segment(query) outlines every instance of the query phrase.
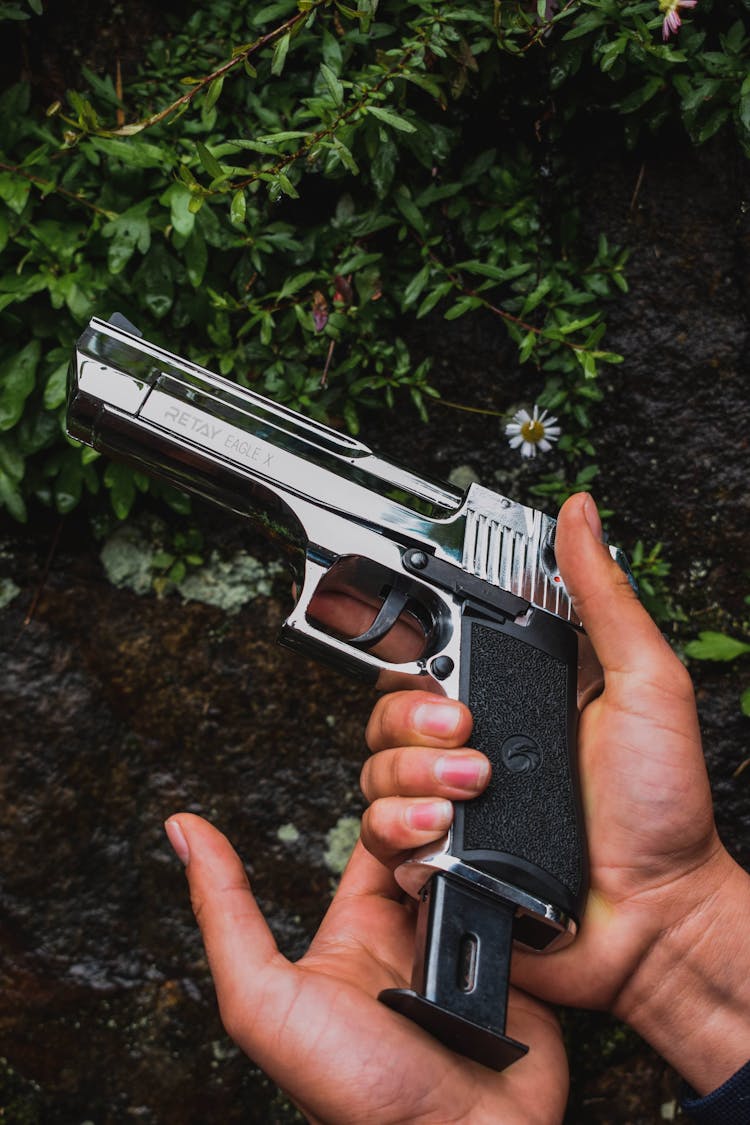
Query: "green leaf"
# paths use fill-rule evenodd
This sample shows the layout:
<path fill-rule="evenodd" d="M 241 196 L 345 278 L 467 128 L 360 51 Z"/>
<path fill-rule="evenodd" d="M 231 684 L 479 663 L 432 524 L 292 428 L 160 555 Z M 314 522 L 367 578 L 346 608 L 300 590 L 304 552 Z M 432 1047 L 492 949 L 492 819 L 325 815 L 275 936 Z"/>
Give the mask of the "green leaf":
<path fill-rule="evenodd" d="M 65 400 L 67 392 L 67 382 L 68 362 L 66 361 L 55 368 L 48 378 L 43 395 L 43 404 L 46 410 L 53 410 L 60 406 Z"/>
<path fill-rule="evenodd" d="M 660 77 L 652 77 L 646 81 L 628 96 L 619 103 L 618 107 L 620 112 L 624 114 L 628 114 L 638 109 L 645 104 L 665 85 L 664 80 Z"/>
<path fill-rule="evenodd" d="M 247 206 L 244 190 L 239 189 L 233 193 L 230 211 L 230 220 L 233 226 L 241 227 L 245 222 Z"/>
<path fill-rule="evenodd" d="M 0 505 L 6 508 L 14 519 L 24 524 L 27 520 L 27 512 L 23 498 L 16 484 L 4 470 L 0 468 Z"/>
<path fill-rule="evenodd" d="M 369 165 L 369 169 L 372 182 L 378 197 L 382 199 L 386 197 L 391 186 L 397 165 L 398 150 L 394 141 L 389 137 L 377 147 L 374 157 Z"/>
<path fill-rule="evenodd" d="M 305 272 L 295 275 L 285 280 L 278 294 L 278 300 L 281 301 L 296 293 L 300 289 L 309 284 L 318 274 L 314 271 L 305 271 Z"/>
<path fill-rule="evenodd" d="M 416 132 L 416 127 L 403 117 L 379 106 L 369 105 L 365 107 L 367 112 L 381 120 L 385 123 L 398 130 L 408 133 L 412 133 Z"/>
<path fill-rule="evenodd" d="M 174 182 L 159 198 L 159 202 L 170 207 L 170 222 L 175 231 L 182 237 L 189 237 L 195 225 L 195 215 L 190 208 L 194 195 L 186 184 L 181 182 Z"/>
<path fill-rule="evenodd" d="M 34 388 L 37 368 L 41 353 L 41 343 L 37 340 L 32 340 L 19 352 L 7 359 L 0 367 L 0 430 L 8 430 L 15 426 L 21 417 L 26 400 Z"/>
<path fill-rule="evenodd" d="M 159 319 L 166 315 L 172 306 L 174 297 L 173 264 L 163 245 L 158 244 L 150 250 L 133 277 L 134 291 L 147 310 Z"/>
<path fill-rule="evenodd" d="M 461 269 L 501 282 L 512 280 L 526 273 L 532 266 L 528 263 L 520 263 L 507 267 L 503 267 L 473 259 L 456 264 L 456 268 Z"/>
<path fill-rule="evenodd" d="M 453 320 L 458 318 L 468 312 L 482 306 L 483 302 L 478 298 L 467 296 L 462 296 L 444 315 L 444 319 L 449 320 Z"/>
<path fill-rule="evenodd" d="M 168 569 L 175 561 L 175 555 L 167 551 L 158 551 L 153 556 L 151 560 L 151 566 L 155 569 Z"/>
<path fill-rule="evenodd" d="M 572 40 L 584 36 L 597 29 L 605 23 L 607 17 L 603 11 L 588 12 L 579 19 L 571 30 L 564 35 L 563 40 Z"/>
<path fill-rule="evenodd" d="M 136 249 L 142 254 L 148 253 L 151 243 L 151 230 L 148 215 L 152 200 L 146 199 L 127 210 L 101 228 L 103 236 L 111 240 L 108 249 L 107 261 L 110 273 L 119 274 L 126 266 Z"/>
<path fill-rule="evenodd" d="M 224 80 L 223 75 L 213 80 L 210 84 L 207 91 L 204 104 L 206 110 L 212 109 L 218 100 L 222 92 Z"/>
<path fill-rule="evenodd" d="M 740 698 L 740 706 L 743 714 L 750 717 L 750 688 L 746 688 L 743 692 Z"/>
<path fill-rule="evenodd" d="M 519 362 L 522 363 L 526 362 L 530 356 L 536 343 L 537 335 L 533 331 L 529 331 L 524 338 L 519 349 Z"/>
<path fill-rule="evenodd" d="M 276 181 L 283 192 L 291 198 L 295 199 L 299 198 L 299 194 L 294 186 L 285 173 L 278 172 Z"/>
<path fill-rule="evenodd" d="M 526 316 L 539 305 L 552 288 L 555 280 L 550 276 L 544 278 L 526 298 L 520 313 L 521 318 Z"/>
<path fill-rule="evenodd" d="M 189 236 L 183 249 L 184 258 L 188 273 L 188 278 L 192 286 L 197 289 L 201 286 L 208 263 L 208 251 L 205 239 L 201 231 L 197 227 Z"/>
<path fill-rule="evenodd" d="M 125 519 L 129 513 L 135 499 L 136 491 L 132 471 L 123 465 L 113 462 L 108 465 L 104 475 L 104 483 L 109 491 L 112 507 L 119 519 Z"/>
<path fill-rule="evenodd" d="M 750 652 L 750 645 L 721 633 L 712 631 L 704 631 L 699 633 L 698 639 L 690 642 L 685 647 L 685 653 L 689 657 L 701 660 L 728 662 Z"/>
<path fill-rule="evenodd" d="M 431 266 L 428 262 L 411 280 L 404 291 L 402 302 L 402 308 L 405 309 L 415 302 L 422 292 L 430 277 L 431 271 Z"/>
<path fill-rule="evenodd" d="M 148 169 L 153 168 L 168 169 L 172 167 L 175 161 L 174 149 L 165 145 L 161 146 L 138 139 L 121 139 L 92 136 L 87 143 L 94 149 L 120 161 L 130 167 L 140 169 Z"/>
<path fill-rule="evenodd" d="M 418 320 L 425 316 L 437 305 L 439 301 L 451 291 L 453 287 L 452 282 L 448 281 L 440 284 L 430 291 L 420 305 L 416 315 Z"/>
<path fill-rule="evenodd" d="M 275 76 L 279 76 L 283 71 L 290 44 L 290 34 L 288 31 L 282 38 L 278 40 L 274 48 L 271 67 L 271 73 Z"/>
<path fill-rule="evenodd" d="M 213 181 L 225 179 L 226 175 L 217 159 L 215 158 L 206 145 L 199 141 L 196 141 L 196 147 L 201 164 Z"/>
<path fill-rule="evenodd" d="M 335 152 L 339 157 L 342 163 L 351 173 L 355 175 L 359 174 L 359 167 L 355 159 L 350 150 L 335 134 L 332 139 Z"/>
<path fill-rule="evenodd" d="M 404 185 L 400 185 L 394 193 L 394 201 L 404 217 L 407 221 L 422 237 L 426 237 L 427 233 L 423 216 L 413 200 L 408 190 Z"/>
<path fill-rule="evenodd" d="M 335 106 L 341 106 L 343 102 L 343 86 L 334 72 L 325 63 L 321 63 L 320 68 L 320 72 Z"/>
<path fill-rule="evenodd" d="M 21 215 L 25 207 L 31 187 L 31 183 L 27 178 L 8 172 L 0 173 L 0 197 L 14 213 Z"/>
<path fill-rule="evenodd" d="M 750 131 L 750 91 L 742 95 L 739 104 L 739 115 L 741 123 L 746 130 Z"/>

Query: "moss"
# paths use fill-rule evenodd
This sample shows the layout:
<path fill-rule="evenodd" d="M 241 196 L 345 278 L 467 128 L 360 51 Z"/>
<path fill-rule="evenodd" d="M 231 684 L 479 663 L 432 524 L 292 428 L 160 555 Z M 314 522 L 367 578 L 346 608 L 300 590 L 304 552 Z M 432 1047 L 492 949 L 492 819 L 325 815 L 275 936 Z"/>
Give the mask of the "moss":
<path fill-rule="evenodd" d="M 285 571 L 280 563 L 265 564 L 240 551 L 228 559 L 222 559 L 218 552 L 213 552 L 208 563 L 187 575 L 176 587 L 184 600 L 216 606 L 229 614 L 235 614 L 243 605 L 259 596 L 270 596 L 275 579 Z M 115 587 L 128 589 L 139 595 L 154 593 L 154 579 L 160 574 L 156 562 L 165 549 L 165 527 L 159 520 L 142 522 L 130 521 L 118 528 L 108 537 L 101 550 L 100 557 L 108 579 Z"/>
<path fill-rule="evenodd" d="M 230 559 L 224 560 L 214 551 L 208 564 L 187 576 L 178 586 L 181 596 L 188 601 L 197 601 L 218 607 L 230 614 L 236 613 L 248 602 L 259 596 L 270 596 L 274 580 L 285 571 L 279 563 L 264 564 L 249 555 L 239 552 Z"/>
<path fill-rule="evenodd" d="M 8 1125 L 40 1125 L 42 1119 L 42 1106 L 39 1086 L 21 1077 L 10 1065 L 6 1058 L 0 1057 L 0 1119 Z"/>
<path fill-rule="evenodd" d="M 116 530 L 105 542 L 100 553 L 100 558 L 109 581 L 118 588 L 126 588 L 140 595 L 148 593 L 152 590 L 153 574 L 153 560 L 157 550 L 136 524 L 126 524 Z"/>
<path fill-rule="evenodd" d="M 287 823 L 281 826 L 280 826 L 277 832 L 277 837 L 281 842 L 291 844 L 295 843 L 299 840 L 300 836 L 299 830 L 291 823 Z"/>
<path fill-rule="evenodd" d="M 326 835 L 326 850 L 323 857 L 326 865 L 333 874 L 340 875 L 344 870 L 354 847 L 359 837 L 360 827 L 360 819 L 352 816 L 342 816 Z"/>
<path fill-rule="evenodd" d="M 0 578 L 0 610 L 9 605 L 20 592 L 20 588 L 9 578 Z"/>

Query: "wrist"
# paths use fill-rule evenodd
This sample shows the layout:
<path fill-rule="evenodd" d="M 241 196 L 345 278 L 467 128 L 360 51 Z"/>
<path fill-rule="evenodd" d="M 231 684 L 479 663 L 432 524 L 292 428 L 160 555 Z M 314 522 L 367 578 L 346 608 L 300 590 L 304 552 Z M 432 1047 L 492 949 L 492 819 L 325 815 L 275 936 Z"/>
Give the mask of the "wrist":
<path fill-rule="evenodd" d="M 677 905 L 671 921 L 656 934 L 622 990 L 614 1010 L 616 1015 L 634 1029 L 662 1055 L 701 1096 L 725 1082 L 747 1061 L 750 1024 L 750 877 L 722 848 L 708 865 L 694 876 L 681 910 Z"/>

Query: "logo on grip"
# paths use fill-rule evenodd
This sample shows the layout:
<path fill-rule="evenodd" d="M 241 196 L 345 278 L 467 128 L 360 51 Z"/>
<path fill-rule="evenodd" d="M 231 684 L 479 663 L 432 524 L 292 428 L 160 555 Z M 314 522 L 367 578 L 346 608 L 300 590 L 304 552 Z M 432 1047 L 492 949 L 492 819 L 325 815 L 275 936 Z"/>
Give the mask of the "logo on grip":
<path fill-rule="evenodd" d="M 517 774 L 534 772 L 542 764 L 543 758 L 542 750 L 534 740 L 524 735 L 512 736 L 505 740 L 501 747 L 500 754 L 501 760 L 506 769 L 511 772 Z"/>

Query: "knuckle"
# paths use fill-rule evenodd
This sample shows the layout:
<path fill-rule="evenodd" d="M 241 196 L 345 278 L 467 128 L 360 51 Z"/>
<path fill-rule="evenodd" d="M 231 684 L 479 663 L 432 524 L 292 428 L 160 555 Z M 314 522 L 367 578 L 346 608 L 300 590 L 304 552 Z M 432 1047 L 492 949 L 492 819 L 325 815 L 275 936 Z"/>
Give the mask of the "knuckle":
<path fill-rule="evenodd" d="M 393 795 L 407 795 L 410 791 L 411 756 L 405 748 L 399 748 L 393 752 L 390 762 L 390 790 Z"/>
<path fill-rule="evenodd" d="M 372 803 L 364 814 L 361 831 L 363 842 L 369 851 L 387 853 L 408 846 L 409 841 L 406 829 L 400 817 L 396 814 L 391 801 L 387 798 L 380 798 Z"/>
<path fill-rule="evenodd" d="M 393 719 L 394 709 L 397 705 L 400 693 L 395 693 L 384 696 L 378 700 L 370 716 L 366 729 L 365 736 L 366 742 L 370 750 L 378 750 L 388 746 L 394 724 Z"/>

